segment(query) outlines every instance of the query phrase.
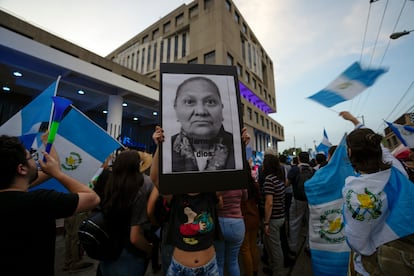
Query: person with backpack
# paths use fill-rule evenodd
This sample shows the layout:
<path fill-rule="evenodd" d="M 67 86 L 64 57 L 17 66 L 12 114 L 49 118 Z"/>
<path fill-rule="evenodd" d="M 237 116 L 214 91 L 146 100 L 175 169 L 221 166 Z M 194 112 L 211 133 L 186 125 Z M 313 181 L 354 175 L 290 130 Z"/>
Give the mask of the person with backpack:
<path fill-rule="evenodd" d="M 305 252 L 309 252 L 308 229 L 307 231 L 308 226 L 309 214 L 308 204 L 304 188 L 304 183 L 314 175 L 314 169 L 310 166 L 309 161 L 310 161 L 308 152 L 300 152 L 298 156 L 298 165 L 291 168 L 288 174 L 288 185 L 292 185 L 293 191 L 293 198 L 289 213 L 289 233 L 290 233 L 288 241 L 290 250 L 289 254 L 291 259 L 295 259 L 300 248 L 298 246 L 299 238 L 302 231 L 305 231 L 306 235 L 305 248 Z M 305 226 L 305 230 L 301 228 Z"/>
<path fill-rule="evenodd" d="M 125 150 L 117 156 L 112 166 L 112 172 L 109 176 L 108 182 L 104 185 L 104 194 L 102 198 L 101 209 L 102 214 L 108 225 L 108 232 L 121 243 L 120 249 L 113 248 L 108 254 L 114 254 L 109 258 L 101 258 L 99 266 L 103 276 L 112 275 L 144 275 L 148 264 L 148 259 L 152 250 L 152 244 L 148 241 L 144 235 L 144 227 L 148 223 L 147 208 L 147 201 L 153 188 L 150 178 L 140 171 L 141 160 L 139 153 L 135 150 Z M 83 247 L 87 250 L 87 246 Z"/>

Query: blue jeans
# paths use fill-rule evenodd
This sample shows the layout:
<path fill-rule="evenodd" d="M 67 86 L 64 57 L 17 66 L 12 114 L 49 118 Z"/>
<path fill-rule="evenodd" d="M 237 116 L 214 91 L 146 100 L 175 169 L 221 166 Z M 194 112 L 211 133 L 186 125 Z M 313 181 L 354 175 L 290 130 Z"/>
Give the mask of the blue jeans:
<path fill-rule="evenodd" d="M 101 272 L 103 276 L 121 276 L 140 275 L 144 275 L 146 271 L 148 263 L 148 260 L 138 257 L 130 252 L 124 248 L 120 256 L 117 260 L 113 261 L 101 261 L 99 265 Z"/>
<path fill-rule="evenodd" d="M 243 242 L 245 233 L 245 227 L 243 218 L 229 218 L 219 217 L 219 221 L 222 232 L 225 241 L 216 241 L 215 243 L 217 259 L 218 266 L 219 268 L 220 276 L 224 276 L 224 267 L 226 263 L 226 265 L 229 275 L 240 276 L 240 268 L 238 260 L 240 248 Z"/>
<path fill-rule="evenodd" d="M 202 266 L 198 267 L 187 267 L 179 263 L 172 257 L 170 266 L 167 273 L 167 276 L 174 276 L 178 275 L 183 276 L 194 276 L 198 275 L 203 276 L 217 276 L 219 275 L 216 257 L 214 257 L 206 264 Z"/>

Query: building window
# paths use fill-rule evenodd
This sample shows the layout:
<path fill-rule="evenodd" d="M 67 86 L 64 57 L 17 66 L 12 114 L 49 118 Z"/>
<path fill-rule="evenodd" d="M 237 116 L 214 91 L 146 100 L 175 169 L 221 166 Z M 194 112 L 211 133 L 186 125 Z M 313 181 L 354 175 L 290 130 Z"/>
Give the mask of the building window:
<path fill-rule="evenodd" d="M 237 23 L 238 25 L 240 22 L 240 16 L 236 11 L 234 14 L 234 19 Z"/>
<path fill-rule="evenodd" d="M 147 43 L 149 40 L 148 34 L 147 36 L 146 34 L 143 38 L 142 43 Z"/>
<path fill-rule="evenodd" d="M 167 43 L 167 62 L 170 62 L 171 48 L 171 38 L 168 38 Z"/>
<path fill-rule="evenodd" d="M 140 51 L 137 51 L 136 60 L 135 67 L 136 65 L 135 70 L 136 71 L 138 71 L 139 65 Z"/>
<path fill-rule="evenodd" d="M 260 95 L 262 95 L 262 86 L 259 84 L 258 86 Z"/>
<path fill-rule="evenodd" d="M 262 114 L 260 117 L 261 121 L 261 125 L 264 126 L 264 118 Z"/>
<path fill-rule="evenodd" d="M 171 27 L 171 22 L 169 21 L 165 23 L 164 23 L 163 27 L 163 31 L 164 33 L 168 33 L 170 31 Z"/>
<path fill-rule="evenodd" d="M 204 0 L 204 9 L 209 9 L 213 6 L 214 2 L 213 0 Z"/>
<path fill-rule="evenodd" d="M 190 18 L 192 18 L 198 15 L 198 4 L 195 5 L 189 8 L 189 12 Z"/>
<path fill-rule="evenodd" d="M 198 58 L 196 58 L 198 57 L 194 58 L 188 61 L 188 64 L 198 64 Z"/>
<path fill-rule="evenodd" d="M 250 81 L 250 74 L 246 71 L 245 78 L 245 80 L 248 84 Z"/>
<path fill-rule="evenodd" d="M 145 56 L 145 48 L 143 48 L 142 51 L 141 66 L 141 72 L 144 72 L 144 68 Z"/>
<path fill-rule="evenodd" d="M 253 87 L 255 90 L 257 86 L 256 83 L 256 79 L 252 78 Z"/>
<path fill-rule="evenodd" d="M 174 38 L 174 60 L 177 60 L 178 56 L 178 36 L 177 34 Z"/>
<path fill-rule="evenodd" d="M 238 63 L 237 64 L 237 72 L 239 77 L 242 77 L 243 73 L 242 75 L 243 70 L 242 66 Z"/>
<path fill-rule="evenodd" d="M 158 38 L 159 36 L 159 29 L 158 28 L 152 32 L 152 40 L 154 40 Z"/>
<path fill-rule="evenodd" d="M 242 26 L 242 32 L 247 35 L 247 27 L 245 23 L 243 23 Z"/>
<path fill-rule="evenodd" d="M 185 57 L 186 55 L 186 33 L 183 33 L 182 36 L 182 57 Z"/>
<path fill-rule="evenodd" d="M 226 0 L 225 2 L 225 6 L 228 11 L 230 12 L 231 10 L 231 4 L 229 0 Z"/>
<path fill-rule="evenodd" d="M 184 14 L 182 13 L 180 14 L 178 16 L 177 15 L 175 19 L 176 23 L 176 26 L 178 26 L 184 22 Z"/>
<path fill-rule="evenodd" d="M 204 64 L 215 64 L 215 51 L 212 51 L 204 55 Z"/>
<path fill-rule="evenodd" d="M 247 111 L 248 119 L 251 120 L 252 120 L 252 109 L 249 107 L 247 107 Z"/>
<path fill-rule="evenodd" d="M 233 65 L 233 58 L 228 52 L 227 55 L 227 65 Z"/>
<path fill-rule="evenodd" d="M 150 67 L 150 63 L 151 59 L 150 61 L 151 53 L 151 45 L 148 46 L 147 59 L 147 71 L 148 71 Z"/>
<path fill-rule="evenodd" d="M 163 58 L 164 44 L 164 40 L 161 40 L 160 45 L 160 63 L 163 62 Z"/>
<path fill-rule="evenodd" d="M 153 69 L 156 69 L 157 59 L 157 43 L 154 43 L 153 59 Z"/>
<path fill-rule="evenodd" d="M 270 120 L 266 119 L 266 128 L 269 129 L 269 121 Z"/>
<path fill-rule="evenodd" d="M 248 56 L 249 68 L 252 68 L 252 61 L 251 50 L 251 46 L 249 42 L 248 44 Z"/>
<path fill-rule="evenodd" d="M 245 53 L 245 42 L 244 38 L 241 38 L 241 44 L 242 50 L 241 48 L 242 53 L 242 57 L 244 61 L 246 60 Z"/>
<path fill-rule="evenodd" d="M 255 120 L 258 125 L 259 122 L 259 117 L 258 112 L 255 111 L 254 113 L 255 115 Z"/>

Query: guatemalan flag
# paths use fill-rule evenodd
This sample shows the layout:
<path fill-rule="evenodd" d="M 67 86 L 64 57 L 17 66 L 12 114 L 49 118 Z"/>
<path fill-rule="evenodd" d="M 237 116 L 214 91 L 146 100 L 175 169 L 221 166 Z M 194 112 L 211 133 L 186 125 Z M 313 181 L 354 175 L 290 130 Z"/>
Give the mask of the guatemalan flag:
<path fill-rule="evenodd" d="M 413 126 L 403 125 L 387 122 L 386 122 L 391 129 L 395 134 L 396 135 L 403 145 L 409 148 L 414 148 L 414 128 Z"/>
<path fill-rule="evenodd" d="M 325 129 L 324 128 L 323 134 L 323 138 L 321 142 L 316 148 L 316 152 L 319 153 L 321 152 L 325 154 L 326 157 L 328 155 L 328 151 L 329 149 L 332 145 L 329 140 Z"/>
<path fill-rule="evenodd" d="M 53 144 L 59 156 L 62 171 L 83 183 L 88 184 L 108 156 L 122 145 L 99 126 L 78 110 L 72 106 L 66 112 L 59 126 L 55 140 Z M 0 128 L 0 134 L 16 136 L 20 136 L 21 140 L 29 140 L 25 145 L 28 149 L 32 148 L 43 149 L 40 137 L 43 132 L 39 125 L 49 122 L 52 105 L 52 98 L 56 84 L 56 82 L 41 94 L 4 124 Z M 68 191 L 53 178 L 31 189 L 52 189 L 60 191 Z M 25 139 L 30 135 L 31 139 Z"/>
<path fill-rule="evenodd" d="M 327 107 L 331 107 L 337 104 L 351 99 L 358 95 L 367 88 L 373 85 L 377 78 L 388 70 L 383 68 L 375 69 L 362 69 L 359 63 L 355 62 L 349 67 L 336 79 L 332 82 L 324 89 L 309 97 L 308 98 L 317 102 Z"/>
<path fill-rule="evenodd" d="M 346 242 L 344 230 L 344 221 L 342 213 L 343 204 L 342 189 L 344 185 L 346 177 L 354 175 L 354 171 L 348 159 L 345 140 L 346 134 L 341 141 L 327 165 L 316 171 L 313 177 L 305 182 L 305 190 L 308 200 L 310 214 L 309 217 L 309 241 L 311 252 L 312 265 L 313 275 L 347 275 L 350 249 Z"/>

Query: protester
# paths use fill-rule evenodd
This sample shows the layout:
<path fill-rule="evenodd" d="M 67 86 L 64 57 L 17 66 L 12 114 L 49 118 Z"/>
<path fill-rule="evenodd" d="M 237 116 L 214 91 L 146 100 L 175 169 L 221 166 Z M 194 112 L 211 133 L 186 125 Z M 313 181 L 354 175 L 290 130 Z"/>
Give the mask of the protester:
<path fill-rule="evenodd" d="M 214 245 L 214 239 L 220 239 L 221 235 L 216 211 L 217 197 L 215 193 L 187 193 L 189 194 L 163 195 L 169 200 L 171 209 L 169 224 L 169 230 L 167 234 L 167 242 L 174 246 L 173 256 L 168 270 L 167 275 L 219 275 Z M 159 146 L 164 140 L 163 129 L 157 126 L 153 135 L 153 139 L 157 146 L 150 172 L 151 178 L 156 187 L 159 187 Z M 244 128 L 242 134 L 242 139 L 245 144 L 249 143 L 250 137 Z"/>
<path fill-rule="evenodd" d="M 172 172 L 231 169 L 235 169 L 233 138 L 232 134 L 226 131 L 223 126 L 223 106 L 219 90 L 216 84 L 211 80 L 205 77 L 193 77 L 186 80 L 178 86 L 176 96 L 174 100 L 174 107 L 177 118 L 181 125 L 181 132 L 171 137 L 172 147 Z"/>
<path fill-rule="evenodd" d="M 414 214 L 412 210 L 412 203 L 414 199 L 414 186 L 407 178 L 407 174 L 399 161 L 385 148 L 381 144 L 383 137 L 370 129 L 362 127 L 360 122 L 347 111 L 339 113 L 343 118 L 350 121 L 355 125 L 356 129 L 349 134 L 346 139 L 349 159 L 358 176 L 350 176 L 346 178 L 344 187 L 342 192 L 344 200 L 345 231 L 348 244 L 355 253 L 352 257 L 353 269 L 361 275 L 413 275 L 414 269 L 411 262 L 414 258 Z"/>
<path fill-rule="evenodd" d="M 259 197 L 258 184 L 256 179 L 250 171 L 250 167 L 248 167 L 248 186 L 247 184 L 248 199 L 241 202 L 241 208 L 245 226 L 245 234 L 244 239 L 242 245 L 240 249 L 240 254 L 243 268 L 244 276 L 258 276 L 259 258 L 259 252 L 257 244 L 257 240 L 258 234 L 260 227 L 260 218 L 258 206 L 259 201 Z"/>
<path fill-rule="evenodd" d="M 101 207 L 108 220 L 114 228 L 120 229 L 125 238 L 125 244 L 120 256 L 115 260 L 101 261 L 99 265 L 103 276 L 109 275 L 144 275 L 147 267 L 149 257 L 152 250 L 152 244 L 148 242 L 144 235 L 144 226 L 148 224 L 147 207 L 147 200 L 153 188 L 150 178 L 140 171 L 141 160 L 139 153 L 135 150 L 125 150 L 117 156 L 112 166 L 112 172 L 109 177 L 108 182 L 105 184 Z"/>
<path fill-rule="evenodd" d="M 225 268 L 227 268 L 227 272 L 231 275 L 240 275 L 240 268 L 238 260 L 240 248 L 243 242 L 245 233 L 245 227 L 241 207 L 241 202 L 247 200 L 247 190 L 237 189 L 239 190 L 233 190 L 223 191 L 219 193 L 219 197 L 221 208 L 218 208 L 218 215 L 220 226 L 223 236 L 223 241 L 219 241 L 215 243 L 216 248 L 217 260 L 220 276 L 224 275 Z"/>
<path fill-rule="evenodd" d="M 290 209 L 289 217 L 290 221 L 289 222 L 290 234 L 289 238 L 290 258 L 295 259 L 298 253 L 299 249 L 298 245 L 299 237 L 302 231 L 302 227 L 304 227 L 306 235 L 305 246 L 305 251 L 309 253 L 309 244 L 308 239 L 309 237 L 307 229 L 308 229 L 309 212 L 308 208 L 308 204 L 304 191 L 303 183 L 306 179 L 305 176 L 301 176 L 302 174 L 309 173 L 309 174 L 313 173 L 313 169 L 309 164 L 309 154 L 306 152 L 300 152 L 298 156 L 298 165 L 292 167 L 288 174 L 288 182 L 293 188 L 293 200 Z M 306 176 L 306 177 L 310 177 L 310 175 Z"/>
<path fill-rule="evenodd" d="M 284 167 L 280 163 L 278 157 L 272 154 L 265 154 L 263 162 L 263 173 L 265 177 L 264 189 L 265 199 L 265 216 L 264 214 L 265 238 L 266 247 L 270 258 L 270 266 L 272 271 L 272 275 L 284 275 L 283 269 L 284 267 L 284 259 L 280 237 L 281 227 L 283 226 L 285 219 L 285 179 L 286 179 Z"/>
<path fill-rule="evenodd" d="M 0 260 L 0 275 L 54 275 L 56 227 L 56 219 L 62 218 L 93 209 L 99 204 L 100 200 L 99 196 L 85 184 L 83 184 L 67 175 L 61 171 L 56 152 L 52 146 L 51 154 L 43 152 L 46 162 L 37 159 L 36 153 L 31 155 L 24 147 L 18 138 L 2 135 L 0 139 L 0 172 L 2 179 L 0 186 L 0 216 L 4 222 L 0 228 L 0 246 L 2 253 Z M 57 179 L 70 193 L 62 193 L 51 190 L 40 189 L 28 193 L 29 186 L 33 182 L 40 183 L 37 177 L 41 174 L 44 180 L 46 175 Z M 37 172 L 39 164 L 42 172 Z"/>

